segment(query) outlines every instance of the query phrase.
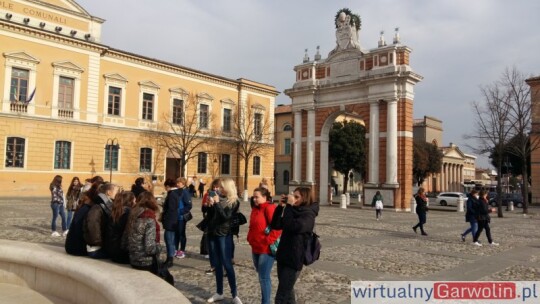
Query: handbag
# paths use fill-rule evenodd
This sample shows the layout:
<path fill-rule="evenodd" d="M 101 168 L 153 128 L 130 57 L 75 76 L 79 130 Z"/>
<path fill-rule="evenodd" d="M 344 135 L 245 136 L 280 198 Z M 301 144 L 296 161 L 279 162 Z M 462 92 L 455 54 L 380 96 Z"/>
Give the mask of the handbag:
<path fill-rule="evenodd" d="M 245 216 L 239 211 L 235 213 L 234 213 L 231 220 L 231 226 L 233 227 L 237 227 L 243 225 L 247 223 L 247 220 Z"/>
<path fill-rule="evenodd" d="M 202 232 L 206 231 L 206 230 L 208 226 L 208 222 L 207 218 L 203 218 L 196 226 L 199 230 L 204 231 Z"/>
<path fill-rule="evenodd" d="M 190 211 L 184 214 L 183 215 L 183 220 L 186 222 L 190 221 L 193 217 L 192 213 Z"/>

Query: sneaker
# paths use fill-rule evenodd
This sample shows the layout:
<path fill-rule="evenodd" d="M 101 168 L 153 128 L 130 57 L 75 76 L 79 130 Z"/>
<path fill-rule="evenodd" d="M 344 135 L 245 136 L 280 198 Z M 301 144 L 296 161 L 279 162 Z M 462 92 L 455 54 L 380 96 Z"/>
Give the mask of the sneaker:
<path fill-rule="evenodd" d="M 417 232 L 417 227 L 412 227 L 412 229 L 413 229 L 416 234 Z"/>
<path fill-rule="evenodd" d="M 179 252 L 178 250 L 175 256 L 177 258 L 185 258 L 185 254 L 184 251 L 179 250 Z"/>
<path fill-rule="evenodd" d="M 205 274 L 210 275 L 214 274 L 215 270 L 214 268 L 211 268 L 207 270 L 206 269 Z"/>
<path fill-rule="evenodd" d="M 483 245 L 478 242 L 474 242 L 473 245 L 481 247 Z"/>
<path fill-rule="evenodd" d="M 242 304 L 242 302 L 238 296 L 234 297 L 234 298 L 232 302 L 234 304 Z"/>
<path fill-rule="evenodd" d="M 491 242 L 490 245 L 493 246 L 499 246 L 499 243 L 493 242 Z"/>
<path fill-rule="evenodd" d="M 69 230 L 67 230 L 63 232 L 62 235 L 63 236 L 65 236 L 63 237 L 67 236 Z"/>
<path fill-rule="evenodd" d="M 53 232 L 52 232 L 51 236 L 56 237 L 62 236 L 56 231 L 55 231 Z"/>
<path fill-rule="evenodd" d="M 217 293 L 215 294 L 211 297 L 208 299 L 207 300 L 208 303 L 213 303 L 215 302 L 224 300 L 224 297 L 221 293 L 221 295 Z"/>
<path fill-rule="evenodd" d="M 465 239 L 465 235 L 461 234 L 461 238 L 462 242 L 465 242 L 466 238 Z"/>
<path fill-rule="evenodd" d="M 204 255 L 205 260 L 206 259 L 209 259 L 209 255 Z"/>

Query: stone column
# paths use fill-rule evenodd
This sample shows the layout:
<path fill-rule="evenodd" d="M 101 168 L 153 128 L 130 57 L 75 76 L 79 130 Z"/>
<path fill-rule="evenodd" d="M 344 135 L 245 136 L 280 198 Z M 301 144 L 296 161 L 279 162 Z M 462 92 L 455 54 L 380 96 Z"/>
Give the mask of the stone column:
<path fill-rule="evenodd" d="M 319 181 L 320 182 L 319 187 L 319 203 L 322 204 L 328 199 L 329 183 L 329 162 L 325 162 L 321 161 L 319 164 L 319 170 L 320 174 Z M 321 137 L 320 141 L 320 159 L 328 159 L 328 150 L 329 140 L 328 135 L 324 137 Z M 334 191 L 331 188 L 330 191 Z M 327 202 L 331 204 L 331 201 Z"/>
<path fill-rule="evenodd" d="M 369 136 L 369 171 L 368 184 L 378 184 L 379 182 L 379 123 L 379 104 L 378 100 L 376 101 L 370 101 L 370 113 Z"/>
<path fill-rule="evenodd" d="M 293 177 L 292 182 L 298 184 L 301 180 L 301 173 L 302 151 L 302 114 L 300 110 L 294 111 L 294 133 L 293 135 L 294 139 L 293 143 L 294 151 Z"/>
<path fill-rule="evenodd" d="M 307 134 L 306 157 L 306 175 L 305 180 L 309 183 L 313 183 L 314 179 L 314 164 L 315 142 L 315 109 L 308 109 L 307 126 Z"/>
<path fill-rule="evenodd" d="M 387 121 L 386 144 L 386 184 L 391 185 L 398 185 L 397 176 L 397 161 L 398 153 L 397 144 L 398 140 L 397 133 L 397 100 L 390 100 L 387 104 Z"/>

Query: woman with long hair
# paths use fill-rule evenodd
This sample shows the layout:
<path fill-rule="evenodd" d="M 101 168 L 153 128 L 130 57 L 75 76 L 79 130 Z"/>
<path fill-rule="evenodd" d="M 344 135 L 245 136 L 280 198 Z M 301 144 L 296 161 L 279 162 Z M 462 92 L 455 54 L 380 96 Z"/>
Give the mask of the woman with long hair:
<path fill-rule="evenodd" d="M 133 193 L 128 191 L 124 191 L 118 193 L 114 199 L 111 212 L 111 216 L 107 222 L 107 226 L 105 232 L 107 237 L 105 239 L 106 243 L 105 248 L 109 257 L 113 262 L 125 264 L 129 264 L 129 252 L 127 247 L 122 242 L 125 229 L 129 216 L 131 208 L 135 206 L 136 201 Z"/>
<path fill-rule="evenodd" d="M 420 187 L 417 192 L 415 196 L 416 206 L 416 211 L 419 221 L 416 225 L 412 227 L 412 228 L 416 234 L 417 232 L 417 228 L 419 227 L 422 235 L 427 236 L 427 233 L 425 232 L 423 227 L 426 222 L 426 214 L 428 210 L 427 204 L 428 200 L 425 194 L 425 191 L 423 187 Z"/>
<path fill-rule="evenodd" d="M 479 194 L 479 199 L 476 205 L 476 215 L 478 223 L 478 229 L 475 235 L 474 234 L 473 244 L 477 246 L 482 246 L 482 244 L 478 242 L 478 240 L 483 230 L 485 230 L 487 239 L 488 239 L 488 243 L 492 246 L 499 246 L 499 244 L 493 241 L 490 226 L 490 222 L 491 218 L 489 214 L 491 212 L 491 208 L 488 201 L 487 196 L 488 193 L 484 190 L 481 190 Z"/>
<path fill-rule="evenodd" d="M 62 188 L 62 176 L 56 175 L 51 182 L 49 186 L 49 189 L 51 193 L 51 200 L 52 218 L 51 227 L 52 233 L 51 235 L 56 237 L 61 236 L 56 230 L 56 221 L 59 214 L 60 214 L 63 234 L 61 235 L 66 236 L 68 232 L 66 223 L 66 219 L 64 207 L 64 196 Z"/>
<path fill-rule="evenodd" d="M 277 265 L 277 273 L 279 282 L 275 298 L 275 304 L 288 303 L 296 303 L 294 286 L 303 268 L 305 251 L 304 248 L 306 239 L 313 231 L 315 223 L 315 219 L 319 211 L 319 204 L 313 200 L 312 191 L 309 187 L 299 187 L 294 190 L 293 194 L 287 196 L 283 195 L 279 205 L 274 212 L 271 225 L 271 229 L 282 229 L 282 233 L 276 255 Z"/>
<path fill-rule="evenodd" d="M 222 179 L 219 189 L 219 193 L 212 193 L 208 205 L 211 209 L 211 216 L 208 222 L 208 233 L 211 256 L 214 262 L 216 283 L 216 293 L 206 301 L 209 303 L 220 301 L 224 299 L 223 292 L 223 269 L 225 269 L 232 295 L 234 304 L 241 304 L 242 302 L 237 294 L 236 277 L 232 261 L 232 248 L 233 236 L 231 232 L 231 221 L 233 213 L 237 212 L 239 207 L 239 201 L 235 184 L 231 178 Z"/>
<path fill-rule="evenodd" d="M 128 240 L 129 256 L 131 266 L 136 269 L 149 271 L 155 274 L 158 273 L 157 259 L 161 251 L 160 240 L 160 226 L 157 221 L 157 214 L 159 209 L 157 201 L 152 193 L 148 192 L 142 192 L 138 198 L 138 204 L 131 210 L 126 230 Z"/>
<path fill-rule="evenodd" d="M 213 208 L 211 204 L 212 197 L 219 193 L 219 189 L 221 184 L 221 178 L 215 178 L 212 182 L 207 192 L 205 193 L 201 202 L 201 210 L 203 217 L 204 221 L 202 226 L 204 230 L 201 238 L 200 245 L 200 253 L 210 260 L 210 268 L 204 272 L 209 275 L 214 274 L 215 269 L 214 264 L 214 259 L 209 249 L 208 226 L 208 220 L 212 217 L 213 213 Z"/>
<path fill-rule="evenodd" d="M 67 218 L 67 228 L 69 229 L 73 215 L 73 214 L 77 209 L 79 201 L 82 185 L 80 182 L 79 178 L 75 176 L 76 177 L 73 177 L 69 187 L 66 194 L 67 206 L 66 206 L 68 211 Z"/>
<path fill-rule="evenodd" d="M 105 232 L 108 219 L 110 218 L 114 199 L 115 198 L 119 188 L 117 185 L 109 183 L 103 183 L 99 188 L 99 193 L 94 199 L 93 204 L 84 220 L 83 229 L 83 235 L 87 245 L 88 256 L 92 258 L 99 259 L 107 258 L 107 252 L 105 248 L 106 245 L 105 240 Z"/>
<path fill-rule="evenodd" d="M 275 258 L 271 251 L 270 246 L 281 236 L 281 230 L 271 229 L 270 225 L 276 207 L 272 202 L 272 197 L 267 189 L 263 187 L 259 187 L 254 190 L 252 198 L 253 204 L 249 224 L 249 230 L 247 236 L 247 240 L 252 249 L 252 257 L 256 272 L 258 273 L 259 282 L 261 287 L 261 304 L 267 304 L 271 303 L 271 292 L 272 288 L 270 275 L 274 262 Z"/>

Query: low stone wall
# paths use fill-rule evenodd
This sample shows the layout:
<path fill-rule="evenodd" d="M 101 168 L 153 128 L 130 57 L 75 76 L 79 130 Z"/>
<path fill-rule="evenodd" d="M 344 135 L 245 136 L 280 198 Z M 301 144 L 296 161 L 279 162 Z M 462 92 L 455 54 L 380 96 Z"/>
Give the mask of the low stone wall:
<path fill-rule="evenodd" d="M 5 283 L 17 285 L 29 288 L 51 299 L 57 299 L 62 303 L 92 304 L 97 303 L 173 303 L 178 304 L 191 302 L 175 288 L 156 276 L 146 271 L 140 271 L 106 261 L 93 260 L 89 258 L 70 256 L 65 253 L 64 248 L 34 243 L 28 243 L 5 240 L 0 240 L 0 283 Z"/>

